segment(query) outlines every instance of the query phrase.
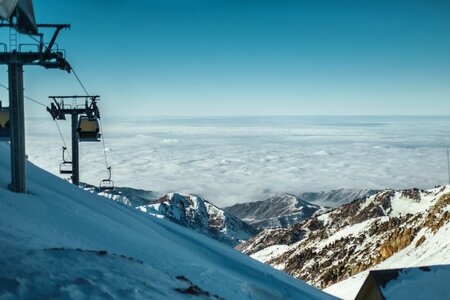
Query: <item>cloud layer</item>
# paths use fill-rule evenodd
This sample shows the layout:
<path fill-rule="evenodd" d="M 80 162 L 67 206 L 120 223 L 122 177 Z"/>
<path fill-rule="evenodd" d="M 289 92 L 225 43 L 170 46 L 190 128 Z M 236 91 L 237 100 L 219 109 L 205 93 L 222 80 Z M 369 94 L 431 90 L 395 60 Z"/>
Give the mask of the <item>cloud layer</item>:
<path fill-rule="evenodd" d="M 445 117 L 231 117 L 227 118 L 155 118 L 132 120 L 105 119 L 103 123 L 108 160 L 113 169 L 113 178 L 118 186 L 126 186 L 161 192 L 184 192 L 202 195 L 219 206 L 225 206 L 240 202 L 260 200 L 276 193 L 294 193 L 342 188 L 395 188 L 426 187 L 447 183 L 446 147 L 450 146 L 450 118 Z M 27 120 L 27 152 L 31 161 L 57 175 L 62 143 L 53 122 L 46 120 Z M 81 143 L 80 147 L 81 155 L 81 181 L 96 184 L 107 176 L 101 143 Z M 69 121 L 59 123 L 69 147 Z"/>

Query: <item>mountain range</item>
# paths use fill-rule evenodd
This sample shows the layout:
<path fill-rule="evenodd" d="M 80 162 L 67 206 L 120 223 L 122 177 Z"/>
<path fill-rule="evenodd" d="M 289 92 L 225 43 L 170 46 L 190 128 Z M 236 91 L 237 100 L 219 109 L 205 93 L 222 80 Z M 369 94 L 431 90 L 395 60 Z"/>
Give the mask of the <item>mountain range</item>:
<path fill-rule="evenodd" d="M 112 199 L 134 207 L 152 216 L 164 218 L 223 242 L 258 260 L 290 274 L 344 299 L 353 299 L 370 270 L 385 268 L 399 268 L 446 263 L 450 262 L 449 216 L 450 208 L 450 187 L 443 186 L 428 190 L 413 189 L 400 191 L 390 190 L 377 191 L 371 190 L 348 190 L 344 189 L 325 192 L 298 194 L 303 196 L 283 195 L 274 196 L 262 201 L 244 203 L 221 209 L 200 197 L 187 194 L 171 193 L 158 198 L 153 192 L 125 188 L 103 195 Z M 304 200 L 305 198 L 316 203 L 326 203 L 335 205 L 344 204 L 334 208 L 320 206 Z"/>
<path fill-rule="evenodd" d="M 391 267 L 404 267 L 420 265 L 450 263 L 450 186 L 440 186 L 433 189 L 425 190 L 414 189 L 398 191 L 392 190 L 385 190 L 368 197 L 360 199 L 323 213 L 317 214 L 310 218 L 287 228 L 266 229 L 256 236 L 235 248 L 257 259 L 320 288 L 325 288 L 347 279 L 350 281 L 344 288 L 331 288 L 330 293 L 347 298 L 351 286 L 351 277 L 378 266 Z"/>
<path fill-rule="evenodd" d="M 281 227 L 285 228 L 309 218 L 315 214 L 326 212 L 326 207 L 336 207 L 350 202 L 356 199 L 365 197 L 376 193 L 376 190 L 353 189 L 340 189 L 327 191 L 302 193 L 296 196 L 288 194 L 273 196 L 261 201 L 240 203 L 224 208 L 225 211 L 234 215 L 244 221 L 260 229 L 276 228 Z"/>
<path fill-rule="evenodd" d="M 234 215 L 246 222 L 260 229 L 283 227 L 287 227 L 300 222 L 310 217 L 323 208 L 317 205 L 312 204 L 294 196 L 290 195 L 281 195 L 279 196 L 274 196 L 262 201 L 242 203 L 243 204 L 236 204 L 230 207 L 224 208 L 225 211 Z"/>

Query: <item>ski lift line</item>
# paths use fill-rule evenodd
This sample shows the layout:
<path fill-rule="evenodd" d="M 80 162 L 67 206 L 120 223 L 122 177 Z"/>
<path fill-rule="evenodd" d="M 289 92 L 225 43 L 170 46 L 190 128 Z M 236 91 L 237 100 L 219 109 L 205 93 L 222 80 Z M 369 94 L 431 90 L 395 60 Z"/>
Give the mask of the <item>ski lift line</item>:
<path fill-rule="evenodd" d="M 46 105 L 39 101 L 32 98 L 28 96 L 24 95 L 24 98 L 33 102 L 42 106 L 47 107 Z M 10 89 L 6 86 L 0 83 L 0 87 L 2 87 L 8 90 Z"/>
<path fill-rule="evenodd" d="M 25 99 L 26 97 L 26 99 L 31 101 L 44 107 L 48 107 L 46 105 L 38 101 L 27 96 L 24 96 Z"/>
<path fill-rule="evenodd" d="M 59 125 L 55 119 L 54 121 L 58 130 L 59 134 L 64 146 L 65 147 L 67 148 L 65 140 L 63 136 L 60 128 Z M 48 107 L 46 105 L 41 102 L 30 97 L 24 95 L 24 98 L 31 101 L 44 107 Z M 10 89 L 6 86 L 0 83 L 0 87 L 2 87 L 8 90 Z M 69 152 L 69 159 L 71 159 L 70 154 Z"/>
<path fill-rule="evenodd" d="M 67 150 L 67 146 L 65 140 L 63 136 L 60 128 L 58 123 L 57 122 L 56 118 L 54 121 L 56 125 L 61 139 L 62 139 L 63 145 Z M 72 159 L 70 155 L 70 152 L 68 152 L 69 160 L 73 160 Z"/>
<path fill-rule="evenodd" d="M 108 172 L 108 168 L 110 168 L 108 164 L 107 156 L 106 151 L 105 141 L 104 137 L 104 133 L 103 131 L 101 119 L 99 119 L 100 129 L 103 135 L 102 140 L 103 152 L 104 154 L 105 166 Z M 109 172 L 111 176 L 111 172 L 109 170 Z"/>
<path fill-rule="evenodd" d="M 78 75 L 74 68 L 71 65 L 70 68 L 78 82 L 86 94 L 88 97 L 89 95 L 89 94 L 87 90 Z M 109 168 L 107 159 L 106 148 L 105 144 L 104 135 L 103 136 L 102 141 L 105 164 L 107 170 L 110 174 L 110 169 L 107 168 Z M 49 48 L 44 44 L 44 48 L 49 51 L 55 53 L 62 58 L 60 54 L 57 53 L 53 50 Z M 28 34 L 29 37 L 35 41 L 39 43 L 41 42 L 31 35 Z M 103 133 L 101 119 L 99 119 L 100 127 L 101 132 Z M 38 103 L 46 107 L 48 107 L 38 102 L 36 103 Z"/>
<path fill-rule="evenodd" d="M 74 75 L 80 85 L 86 94 L 86 95 L 90 95 L 89 94 L 87 90 L 79 77 L 77 73 L 73 67 L 74 66 L 70 66 L 70 69 Z M 62 58 L 63 58 L 62 56 L 53 50 L 49 48 L 44 44 L 43 46 L 46 50 L 54 53 Z M 31 35 L 28 34 L 29 37 L 35 41 L 35 42 L 40 43 L 40 41 Z"/>
<path fill-rule="evenodd" d="M 108 170 L 108 162 L 107 158 L 105 141 L 104 136 L 101 119 L 99 119 L 100 127 L 100 129 L 103 135 L 102 140 L 103 150 L 105 162 L 106 169 Z M 86 88 L 73 67 L 74 66 L 71 66 L 71 70 L 75 77 L 78 82 L 86 94 L 88 97 L 89 95 L 89 94 Z M 39 42 L 36 38 L 30 35 L 28 36 L 34 40 L 34 41 Z M 52 52 L 56 52 L 47 47 L 45 44 L 44 47 L 48 50 Z"/>
<path fill-rule="evenodd" d="M 90 95 L 89 94 L 87 90 L 78 76 L 75 70 L 72 67 L 72 72 L 76 78 L 78 82 L 86 94 L 86 95 Z"/>

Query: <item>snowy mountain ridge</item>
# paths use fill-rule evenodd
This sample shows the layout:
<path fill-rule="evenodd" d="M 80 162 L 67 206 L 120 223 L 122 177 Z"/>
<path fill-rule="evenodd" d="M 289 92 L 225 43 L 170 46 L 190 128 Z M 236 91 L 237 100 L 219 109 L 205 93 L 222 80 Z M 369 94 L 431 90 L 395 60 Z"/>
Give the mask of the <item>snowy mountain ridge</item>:
<path fill-rule="evenodd" d="M 323 208 L 305 201 L 292 195 L 286 194 L 285 195 L 273 196 L 265 200 L 261 201 L 237 204 L 223 209 L 246 222 L 260 229 L 269 228 L 287 227 L 300 222 L 310 217 L 319 211 L 323 211 L 325 209 Z"/>
<path fill-rule="evenodd" d="M 399 191 L 390 190 L 382 191 L 364 199 L 360 199 L 330 211 L 313 217 L 291 227 L 265 230 L 255 237 L 239 245 L 236 249 L 318 287 L 325 288 L 356 275 L 379 265 L 386 267 L 404 267 L 431 264 L 450 264 L 450 186 L 443 186 L 427 190 L 416 189 Z M 351 282 L 342 289 L 330 287 L 329 291 L 339 296 L 347 298 L 346 290 L 350 290 Z M 359 290 L 358 286 L 353 286 L 353 292 Z"/>
<path fill-rule="evenodd" d="M 99 191 L 96 187 L 85 185 L 84 188 L 91 192 L 126 205 L 137 209 L 152 216 L 160 218 L 166 218 L 171 221 L 220 241 L 232 247 L 234 247 L 241 242 L 255 236 L 259 231 L 254 227 L 239 219 L 231 214 L 224 211 L 208 201 L 198 196 L 180 193 L 168 193 L 159 198 L 154 192 L 129 188 L 120 187 L 111 191 Z"/>
<path fill-rule="evenodd" d="M 239 203 L 223 209 L 244 221 L 260 229 L 279 228 L 284 228 L 300 222 L 307 219 L 316 214 L 324 213 L 327 207 L 337 207 L 341 205 L 346 204 L 354 200 L 366 197 L 375 194 L 377 190 L 357 189 L 340 189 L 327 191 L 302 193 L 296 196 L 289 194 L 276 195 L 261 201 Z"/>
<path fill-rule="evenodd" d="M 226 212 L 204 199 L 195 195 L 176 193 L 169 193 L 159 199 L 137 207 L 139 210 L 161 218 L 167 218 L 172 221 L 201 233 L 205 234 L 215 239 L 234 247 L 241 242 L 250 238 L 259 233 L 255 228 L 247 224 L 241 220 Z"/>
<path fill-rule="evenodd" d="M 205 236 L 168 221 L 149 216 L 137 210 L 80 189 L 28 162 L 27 167 L 27 194 L 17 194 L 8 190 L 10 161 L 8 145 L 0 143 L 0 281 L 0 298 L 15 299 L 44 299 L 55 298 L 86 299 L 94 297 L 116 299 L 290 299 L 335 299 L 334 297 L 270 267 L 255 261 L 231 248 Z"/>

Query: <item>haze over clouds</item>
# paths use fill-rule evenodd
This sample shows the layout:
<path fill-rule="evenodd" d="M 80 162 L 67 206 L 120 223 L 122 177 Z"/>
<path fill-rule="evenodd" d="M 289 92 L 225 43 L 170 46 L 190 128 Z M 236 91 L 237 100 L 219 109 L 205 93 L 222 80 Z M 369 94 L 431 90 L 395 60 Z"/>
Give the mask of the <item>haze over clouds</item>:
<path fill-rule="evenodd" d="M 234 203 L 260 200 L 276 193 L 294 193 L 344 188 L 391 188 L 430 187 L 447 182 L 446 147 L 450 146 L 450 117 L 231 117 L 227 118 L 154 118 L 129 120 L 105 119 L 103 123 L 108 158 L 113 170 L 113 175 L 116 185 L 152 190 L 161 193 L 177 191 L 198 194 L 221 206 L 226 206 Z M 61 143 L 56 128 L 49 119 L 39 120 L 28 120 L 27 154 L 32 162 L 56 174 L 61 155 Z M 81 181 L 96 184 L 107 176 L 102 149 L 102 143 L 81 143 Z M 64 133 L 69 133 L 69 121 L 59 123 Z M 66 135 L 66 142 L 70 145 L 70 139 Z"/>

